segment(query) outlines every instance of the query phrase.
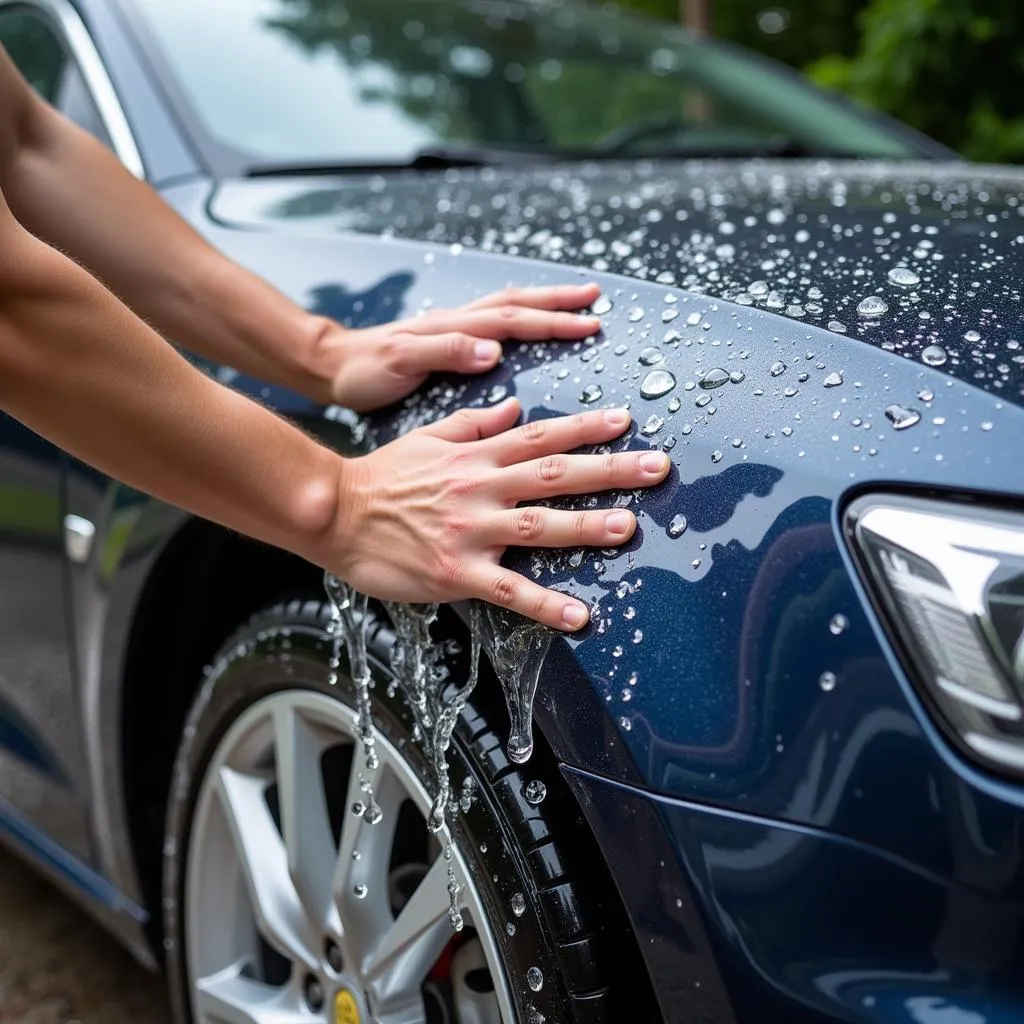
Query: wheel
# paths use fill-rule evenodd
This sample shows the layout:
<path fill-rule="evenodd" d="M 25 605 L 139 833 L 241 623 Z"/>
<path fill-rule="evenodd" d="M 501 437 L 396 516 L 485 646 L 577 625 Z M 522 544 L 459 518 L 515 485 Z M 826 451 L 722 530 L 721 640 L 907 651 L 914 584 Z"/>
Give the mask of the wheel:
<path fill-rule="evenodd" d="M 329 607 L 321 602 L 295 602 L 260 613 L 225 646 L 208 671 L 188 718 L 175 767 L 164 852 L 164 919 L 168 974 L 176 1020 L 196 1024 L 284 1024 L 326 1019 L 342 1024 L 477 1024 L 563 1022 L 597 1024 L 617 1018 L 612 965 L 603 959 L 610 900 L 589 836 L 550 756 L 542 748 L 522 767 L 510 763 L 495 727 L 500 701 L 488 707 L 483 687 L 462 713 L 449 755 L 453 793 L 460 799 L 449 819 L 451 846 L 446 852 L 425 825 L 435 781 L 415 740 L 411 717 L 385 666 L 393 636 L 385 619 L 373 611 L 368 629 L 379 768 L 373 775 L 374 796 L 384 815 L 376 825 L 367 822 L 353 689 L 343 657 L 336 685 L 330 683 Z M 449 920 L 451 880 L 466 927 L 456 934 Z M 446 654 L 454 673 L 464 668 L 465 653 L 449 640 Z"/>

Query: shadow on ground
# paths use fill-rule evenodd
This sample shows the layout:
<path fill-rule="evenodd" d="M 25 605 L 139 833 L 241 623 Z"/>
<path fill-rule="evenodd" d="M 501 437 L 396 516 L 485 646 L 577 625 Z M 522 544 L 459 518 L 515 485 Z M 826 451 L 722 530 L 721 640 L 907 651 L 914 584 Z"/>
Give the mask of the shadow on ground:
<path fill-rule="evenodd" d="M 0 850 L 0 1024 L 163 1024 L 170 1024 L 163 979 L 144 970 L 106 933 L 58 891 L 5 851 Z"/>

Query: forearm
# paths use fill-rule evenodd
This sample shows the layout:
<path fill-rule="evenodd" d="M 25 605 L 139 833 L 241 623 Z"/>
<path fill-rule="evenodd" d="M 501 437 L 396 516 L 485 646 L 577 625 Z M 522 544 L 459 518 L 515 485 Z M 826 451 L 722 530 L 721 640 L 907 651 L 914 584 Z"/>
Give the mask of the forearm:
<path fill-rule="evenodd" d="M 149 187 L 132 176 L 106 148 L 35 97 L 30 97 L 17 123 L 15 143 L 0 164 L 0 185 L 15 216 L 31 232 L 74 257 L 166 337 L 196 353 L 258 377 L 290 387 L 325 402 L 330 400 L 330 371 L 317 344 L 326 321 L 310 315 L 262 279 L 220 255 Z"/>
<path fill-rule="evenodd" d="M 0 407 L 48 439 L 117 479 L 228 527 L 317 561 L 328 551 L 345 461 L 267 410 L 202 375 L 83 270 L 30 235 L 15 230 L 1 232 L 3 250 L 0 261 Z"/>

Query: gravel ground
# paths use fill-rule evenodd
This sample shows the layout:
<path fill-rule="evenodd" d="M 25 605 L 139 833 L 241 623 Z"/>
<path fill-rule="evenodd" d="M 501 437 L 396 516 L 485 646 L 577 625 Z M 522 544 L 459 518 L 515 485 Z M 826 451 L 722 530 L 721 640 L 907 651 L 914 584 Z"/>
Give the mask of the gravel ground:
<path fill-rule="evenodd" d="M 9 854 L 0 849 L 0 1024 L 170 1024 L 163 979 L 148 972 L 66 897 Z"/>

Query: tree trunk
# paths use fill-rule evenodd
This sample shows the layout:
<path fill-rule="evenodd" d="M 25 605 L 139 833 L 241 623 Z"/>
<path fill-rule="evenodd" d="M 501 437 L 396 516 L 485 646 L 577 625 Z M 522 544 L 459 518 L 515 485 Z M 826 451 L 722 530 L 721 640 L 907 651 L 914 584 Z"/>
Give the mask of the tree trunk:
<path fill-rule="evenodd" d="M 711 0 L 679 0 L 679 18 L 682 25 L 694 31 L 707 34 L 711 33 Z"/>

